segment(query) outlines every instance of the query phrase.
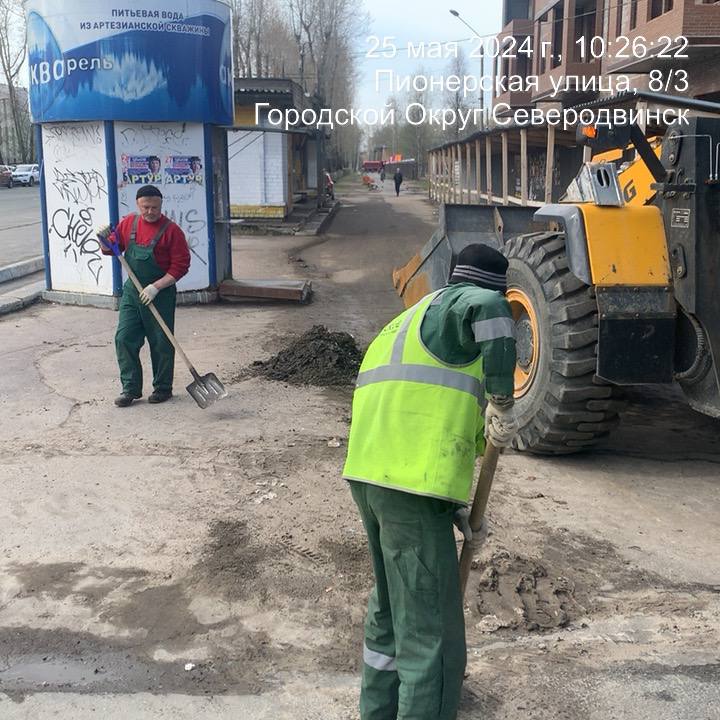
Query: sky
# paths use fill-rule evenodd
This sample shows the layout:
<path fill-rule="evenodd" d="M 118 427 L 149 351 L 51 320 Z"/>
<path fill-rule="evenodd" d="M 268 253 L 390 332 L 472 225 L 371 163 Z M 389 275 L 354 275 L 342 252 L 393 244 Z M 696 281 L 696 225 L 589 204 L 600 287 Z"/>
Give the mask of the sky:
<path fill-rule="evenodd" d="M 375 88 L 375 71 L 388 69 L 399 75 L 414 74 L 418 66 L 422 65 L 427 74 L 440 75 L 447 74 L 448 59 L 438 60 L 408 57 L 407 43 L 456 41 L 466 39 L 461 45 L 468 56 L 477 44 L 470 41 L 474 33 L 460 20 L 449 13 L 450 9 L 458 11 L 461 17 L 480 35 L 497 34 L 501 28 L 502 0 L 452 0 L 448 3 L 435 0 L 417 0 L 413 2 L 401 2 L 390 0 L 364 0 L 364 6 L 371 16 L 370 28 L 367 34 L 380 37 L 393 36 L 399 52 L 395 58 L 367 58 L 366 55 L 375 45 L 362 38 L 358 44 L 358 61 L 360 76 L 355 106 L 360 109 L 383 107 L 389 94 L 386 89 L 378 93 Z M 480 72 L 480 59 L 468 60 L 468 69 Z"/>

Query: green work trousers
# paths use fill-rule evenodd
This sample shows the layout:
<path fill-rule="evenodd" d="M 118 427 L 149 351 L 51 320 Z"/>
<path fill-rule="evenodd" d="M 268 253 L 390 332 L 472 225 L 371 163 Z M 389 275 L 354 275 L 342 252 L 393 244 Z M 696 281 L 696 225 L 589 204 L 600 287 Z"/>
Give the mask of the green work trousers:
<path fill-rule="evenodd" d="M 142 396 L 143 374 L 139 354 L 147 336 L 153 372 L 153 389 L 160 391 L 171 391 L 173 383 L 174 363 L 175 350 L 172 344 L 167 338 L 148 307 L 141 303 L 137 289 L 128 280 L 124 285 L 119 311 L 119 319 L 115 339 L 116 352 L 120 373 L 122 392 L 137 397 Z M 174 329 L 176 294 L 175 285 L 159 291 L 153 303 L 172 332 Z"/>
<path fill-rule="evenodd" d="M 352 495 L 359 509 L 368 537 L 376 584 L 370 596 L 365 629 L 364 661 L 360 705 L 361 720 L 455 720 L 457 713 L 466 660 L 464 616 L 460 591 L 457 553 L 453 530 L 453 514 L 457 506 L 451 502 L 411 494 L 361 482 L 350 481 Z"/>

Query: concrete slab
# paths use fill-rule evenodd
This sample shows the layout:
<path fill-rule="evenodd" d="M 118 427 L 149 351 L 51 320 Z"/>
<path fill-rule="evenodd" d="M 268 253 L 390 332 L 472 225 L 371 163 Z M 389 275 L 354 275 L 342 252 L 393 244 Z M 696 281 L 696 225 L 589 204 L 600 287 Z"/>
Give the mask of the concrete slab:
<path fill-rule="evenodd" d="M 48 302 L 66 305 L 73 305 L 115 310 L 119 308 L 120 296 L 112 296 L 53 290 L 49 291 L 43 290 L 42 299 Z M 214 290 L 183 291 L 177 295 L 177 306 L 217 303 L 218 297 L 218 292 Z"/>

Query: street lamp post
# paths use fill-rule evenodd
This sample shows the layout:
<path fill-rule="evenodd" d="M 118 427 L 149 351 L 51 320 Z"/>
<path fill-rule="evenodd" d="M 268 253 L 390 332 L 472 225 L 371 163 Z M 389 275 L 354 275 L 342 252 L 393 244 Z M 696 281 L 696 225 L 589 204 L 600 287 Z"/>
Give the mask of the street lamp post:
<path fill-rule="evenodd" d="M 450 9 L 449 12 L 471 30 L 476 37 L 481 37 L 477 30 L 474 29 L 460 14 L 457 10 Z M 484 91 L 481 86 L 480 97 L 479 95 L 482 124 L 482 128 L 485 129 L 485 123 L 484 110 L 485 106 L 484 97 Z M 485 56 L 484 47 L 481 47 L 480 53 L 481 83 L 484 76 Z"/>

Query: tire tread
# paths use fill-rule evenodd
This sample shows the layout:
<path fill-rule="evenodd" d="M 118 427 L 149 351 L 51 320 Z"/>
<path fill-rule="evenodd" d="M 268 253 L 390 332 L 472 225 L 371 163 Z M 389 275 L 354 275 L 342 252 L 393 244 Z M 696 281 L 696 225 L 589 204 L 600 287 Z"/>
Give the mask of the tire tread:
<path fill-rule="evenodd" d="M 595 375 L 598 334 L 597 321 L 597 307 L 594 288 L 586 285 L 571 273 L 567 261 L 564 234 L 550 232 L 511 238 L 505 248 L 505 256 L 526 266 L 532 273 L 542 289 L 551 326 L 549 356 L 550 371 L 538 411 L 522 426 L 514 443 L 516 449 L 534 453 L 554 455 L 574 453 L 591 448 L 608 436 L 618 423 L 623 404 L 620 389 L 606 383 Z"/>

